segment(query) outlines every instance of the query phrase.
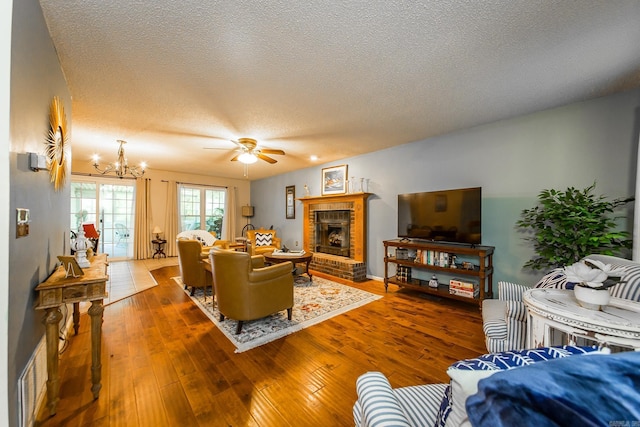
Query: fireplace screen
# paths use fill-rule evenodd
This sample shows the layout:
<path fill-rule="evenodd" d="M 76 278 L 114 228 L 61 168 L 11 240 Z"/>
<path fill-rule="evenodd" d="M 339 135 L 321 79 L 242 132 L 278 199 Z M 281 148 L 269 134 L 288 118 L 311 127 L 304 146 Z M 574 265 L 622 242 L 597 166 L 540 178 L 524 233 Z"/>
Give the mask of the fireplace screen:
<path fill-rule="evenodd" d="M 315 211 L 315 252 L 318 252 L 348 257 L 350 256 L 350 210 L 334 210 L 332 211 Z"/>

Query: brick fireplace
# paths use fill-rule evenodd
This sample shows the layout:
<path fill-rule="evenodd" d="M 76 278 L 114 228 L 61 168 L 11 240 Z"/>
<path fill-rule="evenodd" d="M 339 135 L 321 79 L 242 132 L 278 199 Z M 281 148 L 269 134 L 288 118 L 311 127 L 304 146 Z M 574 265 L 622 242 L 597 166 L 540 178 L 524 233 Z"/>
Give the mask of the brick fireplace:
<path fill-rule="evenodd" d="M 367 216 L 366 207 L 366 202 L 371 193 L 354 193 L 350 194 L 299 198 L 303 205 L 303 247 L 306 252 L 313 252 L 313 258 L 309 268 L 317 271 L 353 281 L 366 281 L 366 220 Z"/>

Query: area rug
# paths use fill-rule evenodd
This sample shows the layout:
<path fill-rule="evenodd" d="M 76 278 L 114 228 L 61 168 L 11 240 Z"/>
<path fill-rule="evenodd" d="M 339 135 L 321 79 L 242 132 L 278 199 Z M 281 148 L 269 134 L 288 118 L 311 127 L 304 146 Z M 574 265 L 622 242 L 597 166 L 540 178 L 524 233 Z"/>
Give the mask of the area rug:
<path fill-rule="evenodd" d="M 312 282 L 305 276 L 298 276 L 295 281 L 294 288 L 294 304 L 291 322 L 288 320 L 286 310 L 258 320 L 244 322 L 241 334 L 235 335 L 237 321 L 230 319 L 220 322 L 217 305 L 212 305 L 212 300 L 209 289 L 205 302 L 203 289 L 196 289 L 195 295 L 190 297 L 196 304 L 236 347 L 236 353 L 244 352 L 298 331 L 381 298 L 381 296 L 315 276 Z M 180 286 L 184 288 L 179 276 L 172 279 Z M 188 296 L 191 290 L 185 290 Z"/>

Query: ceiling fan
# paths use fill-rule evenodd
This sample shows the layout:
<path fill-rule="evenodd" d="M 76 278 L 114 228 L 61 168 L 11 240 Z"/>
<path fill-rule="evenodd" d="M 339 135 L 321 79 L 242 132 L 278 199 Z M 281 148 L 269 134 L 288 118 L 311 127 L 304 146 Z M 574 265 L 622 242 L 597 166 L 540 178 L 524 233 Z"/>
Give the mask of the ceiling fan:
<path fill-rule="evenodd" d="M 239 147 L 235 150 L 239 153 L 230 160 L 233 161 L 239 161 L 242 163 L 249 164 L 254 163 L 259 159 L 260 159 L 272 164 L 277 163 L 277 160 L 270 157 L 265 154 L 276 155 L 285 155 L 284 150 L 277 149 L 257 148 L 257 140 L 250 138 L 240 138 L 236 141 L 231 141 Z"/>

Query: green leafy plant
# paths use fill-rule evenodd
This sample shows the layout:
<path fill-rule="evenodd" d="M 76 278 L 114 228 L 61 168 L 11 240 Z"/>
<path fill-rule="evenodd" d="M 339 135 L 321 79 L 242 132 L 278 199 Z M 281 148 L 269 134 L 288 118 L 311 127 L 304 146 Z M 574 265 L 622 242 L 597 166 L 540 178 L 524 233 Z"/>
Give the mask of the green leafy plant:
<path fill-rule="evenodd" d="M 616 220 L 625 216 L 613 216 L 617 210 L 635 199 L 631 198 L 619 198 L 612 200 L 593 194 L 596 183 L 582 190 L 570 187 L 563 191 L 545 189 L 539 193 L 537 206 L 522 211 L 520 220 L 515 224 L 528 234 L 524 239 L 533 243 L 536 255 L 524 264 L 524 267 L 538 270 L 549 267 L 554 268 L 572 264 L 592 253 L 611 255 L 619 255 L 626 249 L 631 248 L 632 242 L 627 231 L 616 231 Z"/>

